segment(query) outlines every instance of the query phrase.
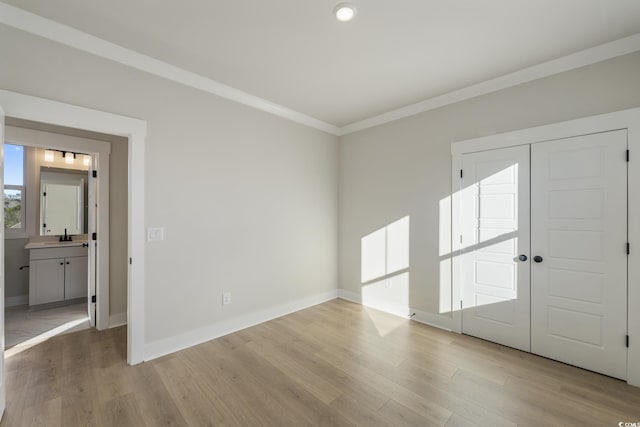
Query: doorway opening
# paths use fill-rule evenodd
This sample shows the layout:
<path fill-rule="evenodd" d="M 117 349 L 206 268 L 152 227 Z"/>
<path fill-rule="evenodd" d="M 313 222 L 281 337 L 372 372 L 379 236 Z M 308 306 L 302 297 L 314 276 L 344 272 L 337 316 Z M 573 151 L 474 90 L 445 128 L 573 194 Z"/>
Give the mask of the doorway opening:
<path fill-rule="evenodd" d="M 56 335 L 93 327 L 104 329 L 125 324 L 127 317 L 127 264 L 128 218 L 127 211 L 128 151 L 127 138 L 6 117 L 5 151 L 22 149 L 24 160 L 22 190 L 19 201 L 15 189 L 5 187 L 5 213 L 9 215 L 6 222 L 5 259 L 6 282 L 5 319 L 7 356 L 33 346 Z M 97 249 L 97 226 L 100 221 L 107 226 L 100 235 L 102 252 Z M 6 157 L 6 176 L 11 181 L 11 157 Z M 15 212 L 7 210 L 10 203 L 14 210 L 20 210 L 20 220 Z"/>

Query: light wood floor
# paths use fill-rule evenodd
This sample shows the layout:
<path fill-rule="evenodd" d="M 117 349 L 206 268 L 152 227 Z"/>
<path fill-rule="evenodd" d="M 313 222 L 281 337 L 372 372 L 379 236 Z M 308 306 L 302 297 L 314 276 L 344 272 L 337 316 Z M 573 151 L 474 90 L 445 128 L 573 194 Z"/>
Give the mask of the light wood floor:
<path fill-rule="evenodd" d="M 132 368 L 125 363 L 126 329 L 120 328 L 102 332 L 87 330 L 57 337 L 10 357 L 7 363 L 7 410 L 1 426 L 45 425 L 50 426 L 211 426 L 228 425 L 259 426 L 356 425 L 367 426 L 453 426 L 492 425 L 617 426 L 619 421 L 640 422 L 640 390 L 623 382 L 470 337 L 449 333 L 340 300 L 334 300 Z"/>

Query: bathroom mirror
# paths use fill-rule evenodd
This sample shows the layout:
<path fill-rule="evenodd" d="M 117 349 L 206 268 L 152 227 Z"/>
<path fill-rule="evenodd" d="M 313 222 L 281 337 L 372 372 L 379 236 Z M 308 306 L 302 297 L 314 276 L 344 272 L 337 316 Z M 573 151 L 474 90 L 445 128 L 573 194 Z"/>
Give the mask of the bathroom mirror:
<path fill-rule="evenodd" d="M 50 236 L 65 235 L 65 228 L 68 235 L 86 234 L 87 218 L 87 208 L 85 204 L 87 197 L 86 179 L 87 171 L 65 170 L 41 167 L 40 174 L 41 201 L 40 206 L 40 236 Z"/>

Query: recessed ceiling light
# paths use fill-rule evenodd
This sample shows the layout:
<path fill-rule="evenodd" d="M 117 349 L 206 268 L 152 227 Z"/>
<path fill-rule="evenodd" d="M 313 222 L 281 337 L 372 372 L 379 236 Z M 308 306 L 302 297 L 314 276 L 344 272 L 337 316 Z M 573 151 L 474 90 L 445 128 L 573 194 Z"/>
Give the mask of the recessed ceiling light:
<path fill-rule="evenodd" d="M 356 8 L 353 4 L 347 3 L 339 3 L 334 9 L 334 13 L 337 19 L 342 22 L 346 22 L 351 21 L 355 17 L 356 13 Z"/>

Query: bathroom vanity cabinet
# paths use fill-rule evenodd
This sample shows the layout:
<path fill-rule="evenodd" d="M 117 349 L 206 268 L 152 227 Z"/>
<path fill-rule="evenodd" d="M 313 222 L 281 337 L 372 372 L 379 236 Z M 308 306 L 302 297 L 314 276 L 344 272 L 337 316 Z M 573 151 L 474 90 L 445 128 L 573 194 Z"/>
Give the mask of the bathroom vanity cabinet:
<path fill-rule="evenodd" d="M 54 241 L 44 243 L 30 243 L 26 247 L 30 252 L 29 299 L 29 306 L 67 301 L 87 297 L 88 285 L 88 248 L 82 246 L 83 242 L 62 242 L 58 244 Z"/>

